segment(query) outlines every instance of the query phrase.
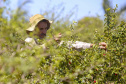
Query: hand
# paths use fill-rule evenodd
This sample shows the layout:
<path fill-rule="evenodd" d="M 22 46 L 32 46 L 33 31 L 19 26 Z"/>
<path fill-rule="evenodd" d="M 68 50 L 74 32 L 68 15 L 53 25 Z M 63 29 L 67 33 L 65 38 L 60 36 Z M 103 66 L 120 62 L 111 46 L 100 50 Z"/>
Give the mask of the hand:
<path fill-rule="evenodd" d="M 58 35 L 54 36 L 54 40 L 58 43 L 59 43 L 62 36 L 60 32 Z"/>
<path fill-rule="evenodd" d="M 99 48 L 102 49 L 106 50 L 107 44 L 104 42 L 100 42 L 99 44 Z"/>

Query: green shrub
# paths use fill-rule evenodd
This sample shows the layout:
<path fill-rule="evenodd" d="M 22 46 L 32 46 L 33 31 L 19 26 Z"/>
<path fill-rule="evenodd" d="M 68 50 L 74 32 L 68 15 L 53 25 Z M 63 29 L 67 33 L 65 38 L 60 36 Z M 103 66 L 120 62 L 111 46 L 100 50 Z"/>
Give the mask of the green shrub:
<path fill-rule="evenodd" d="M 15 17 L 9 21 L 5 18 L 4 17 L 0 18 L 0 83 L 22 84 L 26 83 L 27 84 L 33 83 L 40 84 L 52 84 L 56 83 L 67 84 L 71 84 L 88 83 L 86 84 L 95 83 L 102 83 L 100 84 L 107 83 L 112 83 L 119 84 L 117 83 L 125 84 L 126 78 L 126 65 L 125 67 L 126 61 L 126 24 L 123 20 L 120 24 L 116 20 L 116 13 L 111 13 L 109 12 L 105 19 L 104 32 L 102 35 L 97 32 L 95 32 L 95 38 L 94 42 L 96 45 L 89 49 L 81 50 L 70 49 L 64 44 L 60 46 L 54 41 L 53 40 L 49 42 L 46 39 L 51 38 L 52 38 L 51 34 L 48 34 L 48 36 L 45 40 L 42 40 L 42 43 L 46 43 L 47 49 L 48 50 L 42 50 L 44 49 L 38 46 L 34 46 L 32 47 L 25 43 L 24 40 L 26 36 L 25 30 L 27 27 L 28 22 L 23 19 L 16 19 L 16 18 L 20 17 L 15 15 Z M 68 39 L 71 40 L 75 41 L 76 39 L 76 34 L 74 34 L 73 30 L 77 31 L 74 28 L 74 23 L 70 26 L 66 24 L 62 24 L 59 22 L 58 26 L 64 25 L 69 31 L 63 39 L 63 40 L 68 41 Z M 107 51 L 99 49 L 98 43 L 100 42 L 103 41 L 107 43 Z M 51 29 L 53 30 L 48 30 L 51 32 L 50 33 L 56 29 Z"/>

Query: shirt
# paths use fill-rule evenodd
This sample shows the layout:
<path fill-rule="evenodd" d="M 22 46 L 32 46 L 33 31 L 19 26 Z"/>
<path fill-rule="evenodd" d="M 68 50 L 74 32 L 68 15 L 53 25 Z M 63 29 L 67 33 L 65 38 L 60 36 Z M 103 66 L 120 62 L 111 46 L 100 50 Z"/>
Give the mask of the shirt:
<path fill-rule="evenodd" d="M 75 42 L 70 41 L 64 42 L 66 41 L 61 41 L 59 44 L 60 47 L 63 43 L 66 43 L 68 48 L 82 49 L 90 48 L 91 43 L 88 43 L 79 41 L 75 41 Z M 37 45 L 37 40 L 29 37 L 25 39 L 25 42 L 30 44 L 32 46 Z M 45 47 L 46 49 L 45 44 L 41 44 L 43 45 L 39 45 L 42 46 L 45 50 Z"/>

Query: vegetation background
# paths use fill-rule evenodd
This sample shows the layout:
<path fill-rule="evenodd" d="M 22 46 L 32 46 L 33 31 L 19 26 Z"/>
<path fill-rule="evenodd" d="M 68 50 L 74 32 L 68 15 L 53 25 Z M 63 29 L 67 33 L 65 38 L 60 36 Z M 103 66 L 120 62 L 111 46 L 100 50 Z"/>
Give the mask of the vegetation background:
<path fill-rule="evenodd" d="M 78 83 L 85 84 L 94 84 L 92 83 L 101 84 L 126 84 L 126 21 L 126 17 L 123 17 L 122 13 L 125 13 L 126 7 L 123 7 L 118 11 L 115 10 L 119 7 L 112 8 L 109 0 L 103 0 L 103 9 L 105 12 L 105 17 L 104 21 L 97 17 L 85 17 L 81 19 L 77 22 L 69 20 L 74 14 L 73 10 L 72 12 L 61 18 L 60 15 L 64 12 L 62 4 L 60 5 L 42 13 L 46 18 L 53 20 L 51 27 L 49 30 L 46 38 L 42 40 L 42 43 L 46 43 L 47 50 L 43 50 L 40 46 L 31 46 L 25 43 L 24 41 L 27 36 L 25 29 L 29 27 L 28 23 L 28 19 L 26 19 L 28 13 L 23 7 L 30 2 L 26 0 L 26 1 L 21 4 L 15 11 L 11 9 L 6 6 L 12 1 L 8 0 L 0 0 L 0 3 L 7 5 L 0 6 L 0 84 L 80 84 Z M 52 39 L 54 35 L 58 35 L 60 32 L 63 36 L 60 40 L 68 41 L 72 40 L 73 41 L 79 40 L 80 41 L 88 42 L 96 44 L 93 48 L 82 50 L 78 50 L 67 48 L 66 44 L 60 45 L 59 47 L 55 41 L 48 42 L 47 39 Z M 99 49 L 98 43 L 103 41 L 107 43 L 107 51 Z M 54 11 L 54 9 L 58 10 L 59 12 Z"/>

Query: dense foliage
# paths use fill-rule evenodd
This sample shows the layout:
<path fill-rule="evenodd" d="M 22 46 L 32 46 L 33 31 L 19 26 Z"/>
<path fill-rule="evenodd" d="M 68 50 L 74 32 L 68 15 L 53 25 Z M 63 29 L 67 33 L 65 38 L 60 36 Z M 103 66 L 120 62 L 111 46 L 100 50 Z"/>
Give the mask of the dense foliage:
<path fill-rule="evenodd" d="M 91 19 L 93 22 L 90 23 L 93 23 L 97 19 L 100 23 L 101 24 L 92 24 L 86 25 L 88 24 L 90 19 L 85 18 L 89 21 L 82 23 L 78 23 L 74 22 L 71 25 L 70 22 L 62 22 L 58 21 L 54 23 L 52 23 L 52 27 L 51 28 L 48 32 L 48 34 L 47 38 L 46 38 L 41 41 L 42 43 L 46 43 L 47 49 L 45 50 L 38 45 L 36 46 L 29 46 L 31 45 L 25 43 L 24 41 L 27 36 L 25 30 L 28 26 L 28 22 L 24 19 L 23 15 L 19 15 L 13 14 L 12 18 L 9 20 L 2 15 L 5 8 L 1 8 L 0 11 L 0 83 L 3 84 L 8 84 L 6 83 L 15 84 L 29 84 L 33 83 L 38 84 L 77 84 L 81 83 L 84 84 L 97 83 L 104 84 L 113 83 L 117 84 L 118 83 L 125 84 L 126 82 L 126 22 L 122 21 L 123 22 L 118 22 L 116 18 L 117 16 L 114 8 L 112 14 L 108 8 L 107 12 L 108 11 L 107 17 L 106 15 L 104 29 L 102 27 L 102 21 L 96 18 L 95 19 L 95 20 Z M 81 38 L 80 40 L 84 41 L 86 40 L 92 42 L 96 45 L 89 49 L 83 50 L 82 49 L 78 50 L 70 48 L 68 48 L 66 44 L 64 44 L 60 46 L 53 40 L 50 41 L 46 40 L 54 37 L 52 36 L 56 34 L 60 31 L 63 35 L 62 40 L 67 41 L 71 40 L 74 41 L 79 40 L 79 36 Z M 86 34 L 82 37 L 83 33 L 87 33 L 91 31 L 85 32 L 81 31 L 77 32 L 79 28 L 76 27 L 85 28 L 91 28 L 95 27 L 96 28 L 97 26 L 102 28 L 101 32 L 103 29 L 104 33 L 100 33 L 99 34 L 100 30 L 94 30 L 95 34 L 92 37 L 95 39 L 90 39 L 86 38 Z M 107 49 L 106 51 L 101 49 L 99 49 L 98 43 L 103 41 L 107 43 Z"/>

